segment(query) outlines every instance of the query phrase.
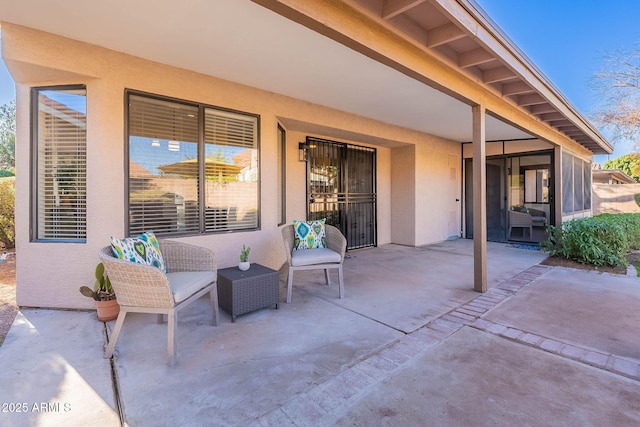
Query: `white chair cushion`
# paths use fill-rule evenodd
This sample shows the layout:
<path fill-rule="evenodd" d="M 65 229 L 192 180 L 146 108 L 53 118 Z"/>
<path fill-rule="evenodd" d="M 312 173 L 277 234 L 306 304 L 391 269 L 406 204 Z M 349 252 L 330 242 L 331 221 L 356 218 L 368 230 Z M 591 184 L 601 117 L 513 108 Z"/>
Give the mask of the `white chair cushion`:
<path fill-rule="evenodd" d="M 302 266 L 318 264 L 333 263 L 338 263 L 342 262 L 340 254 L 327 248 L 315 248 L 317 249 L 294 250 L 292 253 L 291 266 Z"/>
<path fill-rule="evenodd" d="M 171 289 L 173 293 L 175 302 L 179 303 L 185 300 L 195 293 L 209 284 L 216 281 L 217 277 L 216 272 L 208 271 L 202 271 L 198 272 L 179 272 L 167 273 L 166 275 L 170 283 Z"/>

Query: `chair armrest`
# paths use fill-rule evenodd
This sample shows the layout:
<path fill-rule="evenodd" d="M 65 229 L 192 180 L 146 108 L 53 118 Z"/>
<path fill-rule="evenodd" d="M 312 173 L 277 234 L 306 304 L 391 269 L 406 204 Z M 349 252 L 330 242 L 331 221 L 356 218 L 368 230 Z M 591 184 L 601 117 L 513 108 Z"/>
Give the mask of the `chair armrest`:
<path fill-rule="evenodd" d="M 293 248 L 294 240 L 294 229 L 293 225 L 285 225 L 281 230 L 283 241 L 285 248 L 285 252 L 287 259 L 288 265 L 291 265 L 291 257 Z"/>
<path fill-rule="evenodd" d="M 114 257 L 111 247 L 107 246 L 98 252 L 99 259 L 102 263 L 114 289 L 118 303 L 125 306 L 170 308 L 175 304 L 169 281 L 164 273 L 156 267 L 118 259 Z"/>
<path fill-rule="evenodd" d="M 340 254 L 343 261 L 344 259 L 347 243 L 346 239 L 339 229 L 335 227 L 330 225 L 326 225 L 326 243 L 328 248 Z"/>
<path fill-rule="evenodd" d="M 172 240 L 162 239 L 158 240 L 163 258 L 168 272 L 217 271 L 217 263 L 214 252 L 209 249 L 204 247 L 192 245 Z"/>

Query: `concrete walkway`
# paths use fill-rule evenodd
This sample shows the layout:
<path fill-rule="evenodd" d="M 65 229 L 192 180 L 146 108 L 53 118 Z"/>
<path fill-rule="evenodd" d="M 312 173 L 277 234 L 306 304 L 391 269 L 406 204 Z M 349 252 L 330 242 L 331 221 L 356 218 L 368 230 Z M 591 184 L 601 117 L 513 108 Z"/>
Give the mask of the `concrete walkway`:
<path fill-rule="evenodd" d="M 352 252 L 344 265 L 346 298 L 340 301 L 336 286 L 324 286 L 322 272 L 296 272 L 292 303 L 240 316 L 235 323 L 222 311 L 220 326 L 210 327 L 207 302 L 204 298 L 182 313 L 178 329 L 178 360 L 174 369 L 166 366 L 166 325 L 156 325 L 154 315 L 128 315 L 113 361 L 100 357 L 113 322 L 105 327 L 89 312 L 22 309 L 0 351 L 0 402 L 0 425 L 107 425 L 156 426 L 168 425 L 273 426 L 356 426 L 613 425 L 640 425 L 640 352 L 636 339 L 640 332 L 640 282 L 639 278 L 537 265 L 545 254 L 501 244 L 489 244 L 489 292 L 481 295 L 472 291 L 472 242 L 459 240 L 417 249 L 393 245 Z"/>

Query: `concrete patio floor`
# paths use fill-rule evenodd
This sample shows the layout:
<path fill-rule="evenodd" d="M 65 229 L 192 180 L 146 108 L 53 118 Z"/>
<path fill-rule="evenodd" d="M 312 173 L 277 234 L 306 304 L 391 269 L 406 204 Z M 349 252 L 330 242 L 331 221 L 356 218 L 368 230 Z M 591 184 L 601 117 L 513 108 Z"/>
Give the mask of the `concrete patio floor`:
<path fill-rule="evenodd" d="M 459 240 L 418 248 L 391 245 L 351 252 L 344 266 L 346 299 L 339 300 L 337 286 L 325 286 L 321 271 L 296 272 L 292 303 L 239 316 L 234 324 L 222 310 L 219 327 L 210 326 L 207 299 L 202 299 L 183 311 L 178 324 L 178 358 L 175 368 L 166 365 L 166 325 L 157 325 L 153 315 L 131 314 L 127 318 L 112 361 L 101 358 L 103 349 L 115 322 L 97 323 L 94 312 L 22 309 L 0 350 L 0 425 L 111 425 L 154 426 L 172 425 L 277 426 L 344 425 L 354 426 L 615 425 L 640 425 L 640 351 L 637 341 L 640 331 L 640 278 L 537 265 L 546 255 L 497 243 L 488 243 L 489 292 L 480 295 L 472 290 L 472 241 Z M 286 292 L 281 274 L 281 301 Z"/>

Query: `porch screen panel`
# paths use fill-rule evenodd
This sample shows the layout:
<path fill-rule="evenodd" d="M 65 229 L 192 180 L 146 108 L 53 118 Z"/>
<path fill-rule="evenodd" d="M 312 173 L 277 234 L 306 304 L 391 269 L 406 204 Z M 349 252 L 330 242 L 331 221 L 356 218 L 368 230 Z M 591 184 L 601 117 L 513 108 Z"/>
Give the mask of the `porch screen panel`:
<path fill-rule="evenodd" d="M 583 184 L 584 182 L 583 191 L 583 200 L 584 202 L 583 209 L 587 210 L 591 210 L 591 199 L 592 189 L 591 185 L 592 181 L 591 174 L 591 164 L 587 162 L 583 162 Z"/>
<path fill-rule="evenodd" d="M 562 213 L 569 213 L 574 211 L 573 179 L 573 156 L 563 151 L 562 156 Z"/>
<path fill-rule="evenodd" d="M 583 178 L 583 166 L 584 162 L 580 159 L 574 156 L 573 175 L 574 199 L 573 207 L 574 211 L 578 211 L 583 210 L 584 206 L 584 202 L 583 197 L 584 192 L 583 185 L 584 187 Z"/>
<path fill-rule="evenodd" d="M 199 110 L 197 106 L 134 95 L 130 95 L 129 100 L 129 235 L 135 235 L 152 229 L 157 235 L 166 235 L 199 232 L 199 207 L 198 114 Z"/>
<path fill-rule="evenodd" d="M 259 160 L 257 142 L 257 117 L 238 113 L 207 108 L 204 115 L 205 140 L 205 231 L 225 231 L 247 229 L 254 229 L 258 227 L 258 204 Z"/>
<path fill-rule="evenodd" d="M 33 228 L 35 232 L 33 238 L 39 240 L 54 240 L 85 241 L 86 237 L 86 140 L 87 136 L 86 119 L 86 91 L 83 85 L 56 89 L 34 89 L 32 96 L 33 101 L 34 139 L 36 157 L 35 178 L 36 182 L 35 207 L 37 224 Z"/>

